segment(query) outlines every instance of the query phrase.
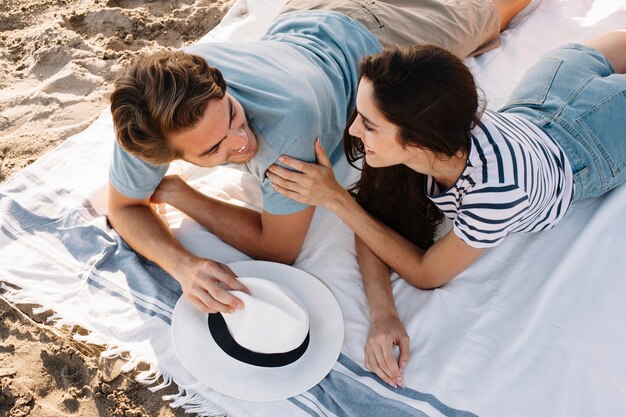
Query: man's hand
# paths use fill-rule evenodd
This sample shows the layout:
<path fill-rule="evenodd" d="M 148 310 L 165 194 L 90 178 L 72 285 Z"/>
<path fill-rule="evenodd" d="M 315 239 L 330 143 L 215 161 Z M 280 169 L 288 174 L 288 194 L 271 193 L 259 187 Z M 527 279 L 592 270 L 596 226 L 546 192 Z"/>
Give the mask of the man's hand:
<path fill-rule="evenodd" d="M 109 207 L 108 218 L 114 228 L 134 250 L 156 263 L 169 273 L 180 283 L 184 293 L 195 307 L 204 312 L 232 312 L 239 308 L 243 308 L 243 303 L 227 290 L 240 290 L 248 293 L 247 288 L 237 280 L 232 270 L 221 263 L 198 257 L 192 254 L 178 242 L 167 225 L 150 206 L 150 198 L 136 199 L 125 196 L 110 183 L 109 188 Z M 167 184 L 177 186 L 181 183 L 188 187 L 180 177 L 174 176 Z"/>
<path fill-rule="evenodd" d="M 150 198 L 150 202 L 153 204 L 161 204 L 166 203 L 174 206 L 174 203 L 177 193 L 184 190 L 188 191 L 192 189 L 180 175 L 169 175 L 164 177 L 159 185 Z"/>
<path fill-rule="evenodd" d="M 410 353 L 410 342 L 409 337 L 402 323 L 396 315 L 386 314 L 376 318 L 372 318 L 372 322 L 369 335 L 365 347 L 365 365 L 367 369 L 375 373 L 382 379 L 390 385 L 396 388 L 397 386 L 404 387 L 404 381 L 402 372 L 409 359 Z M 394 353 L 394 345 L 399 346 L 400 353 L 397 362 Z"/>
<path fill-rule="evenodd" d="M 184 294 L 195 307 L 204 312 L 211 313 L 221 312 L 222 313 L 231 313 L 238 309 L 244 308 L 243 302 L 231 294 L 228 290 L 237 290 L 249 293 L 249 291 L 237 278 L 231 269 L 227 266 L 218 262 L 201 258 L 194 258 L 190 264 L 182 266 L 180 270 L 176 272 L 176 279 L 180 282 Z"/>

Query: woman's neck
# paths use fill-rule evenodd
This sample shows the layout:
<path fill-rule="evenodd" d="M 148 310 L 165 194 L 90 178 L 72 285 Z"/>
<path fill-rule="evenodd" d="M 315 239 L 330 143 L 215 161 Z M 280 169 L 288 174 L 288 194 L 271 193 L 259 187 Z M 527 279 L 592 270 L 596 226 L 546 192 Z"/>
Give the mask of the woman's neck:
<path fill-rule="evenodd" d="M 450 157 L 439 157 L 433 154 L 430 156 L 428 164 L 419 164 L 419 166 L 410 163 L 406 165 L 411 169 L 429 176 L 433 177 L 439 185 L 441 189 L 447 189 L 456 183 L 465 169 L 466 168 L 468 156 L 466 152 L 459 152 L 458 154 Z"/>

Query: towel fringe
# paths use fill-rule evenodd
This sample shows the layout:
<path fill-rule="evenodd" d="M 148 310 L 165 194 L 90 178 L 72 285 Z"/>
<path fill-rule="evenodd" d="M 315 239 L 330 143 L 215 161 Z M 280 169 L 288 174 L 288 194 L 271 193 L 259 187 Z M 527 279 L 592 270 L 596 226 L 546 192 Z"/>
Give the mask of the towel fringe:
<path fill-rule="evenodd" d="M 200 417 L 224 417 L 228 414 L 223 409 L 207 401 L 195 393 L 190 392 L 179 386 L 179 392 L 176 394 L 162 396 L 163 401 L 170 401 L 170 406 L 174 408 L 182 407 L 186 413 L 195 413 Z"/>
<path fill-rule="evenodd" d="M 172 382 L 172 378 L 163 374 L 163 373 L 159 368 L 151 366 L 149 370 L 141 372 L 136 377 L 137 381 L 142 383 L 146 385 L 150 385 L 157 384 L 148 388 L 153 392 L 155 392 L 166 387 L 170 386 Z"/>
<path fill-rule="evenodd" d="M 0 288 L 5 292 L 1 296 L 7 300 L 15 304 L 39 304 L 34 297 L 29 295 L 24 291 L 19 288 L 17 288 L 8 285 L 4 282 L 0 282 Z"/>
<path fill-rule="evenodd" d="M 135 377 L 136 381 L 145 385 L 153 392 L 166 388 L 176 382 L 172 377 L 165 375 L 155 363 L 156 359 L 139 352 L 138 345 L 131 343 L 125 344 L 119 341 L 113 341 L 105 336 L 96 332 L 91 331 L 83 335 L 77 333 L 73 335 L 74 340 L 106 347 L 100 355 L 107 358 L 120 358 L 125 362 L 121 369 L 125 372 L 136 370 L 140 363 L 148 364 L 149 369 L 138 373 Z M 178 385 L 178 393 L 161 397 L 172 408 L 182 408 L 187 413 L 195 413 L 200 417 L 223 417 L 228 414 L 220 407 L 196 393 L 185 389 Z M 13 304 L 42 304 L 40 299 L 19 288 L 8 285 L 0 281 L 0 287 L 3 291 L 0 297 Z M 53 312 L 51 316 L 47 317 L 47 324 L 56 328 L 67 326 L 71 327 L 78 324 Z M 39 314 L 50 309 L 44 305 L 33 309 L 34 314 Z"/>

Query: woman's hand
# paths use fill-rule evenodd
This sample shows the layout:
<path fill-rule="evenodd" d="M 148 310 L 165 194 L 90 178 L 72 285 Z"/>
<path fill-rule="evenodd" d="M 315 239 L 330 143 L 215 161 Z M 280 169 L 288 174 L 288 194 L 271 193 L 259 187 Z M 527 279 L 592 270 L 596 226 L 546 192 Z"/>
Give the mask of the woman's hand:
<path fill-rule="evenodd" d="M 373 319 L 367 341 L 365 347 L 365 367 L 376 374 L 387 383 L 395 388 L 399 386 L 403 388 L 405 384 L 402 372 L 408 362 L 410 354 L 410 340 L 405 328 L 397 315 L 387 314 Z M 399 355 L 396 362 L 394 351 L 394 345 L 399 346 Z"/>
<path fill-rule="evenodd" d="M 308 163 L 286 156 L 280 156 L 279 161 L 297 171 L 292 171 L 275 164 L 271 166 L 266 174 L 277 192 L 296 201 L 309 205 L 329 207 L 336 198 L 346 191 L 336 180 L 333 172 L 331 163 L 319 140 L 317 138 L 314 145 L 318 164 Z"/>

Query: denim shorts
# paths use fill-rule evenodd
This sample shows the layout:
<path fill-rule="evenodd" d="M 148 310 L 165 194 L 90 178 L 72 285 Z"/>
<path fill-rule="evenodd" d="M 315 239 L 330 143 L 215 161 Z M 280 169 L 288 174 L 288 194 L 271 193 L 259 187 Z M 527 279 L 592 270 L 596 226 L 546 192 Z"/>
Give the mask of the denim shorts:
<path fill-rule="evenodd" d="M 579 44 L 568 44 L 549 52 L 527 71 L 504 107 L 499 111 L 515 113 L 524 116 L 550 135 L 561 147 L 568 158 L 573 170 L 575 186 L 574 201 L 589 197 L 600 196 L 626 180 L 626 74 L 616 74 L 611 64 L 598 50 Z"/>

